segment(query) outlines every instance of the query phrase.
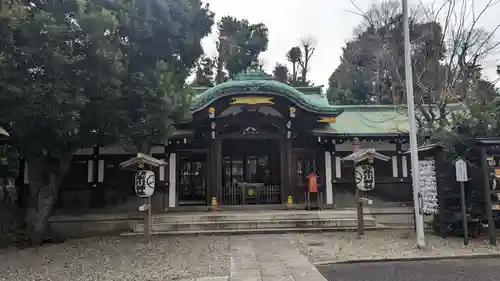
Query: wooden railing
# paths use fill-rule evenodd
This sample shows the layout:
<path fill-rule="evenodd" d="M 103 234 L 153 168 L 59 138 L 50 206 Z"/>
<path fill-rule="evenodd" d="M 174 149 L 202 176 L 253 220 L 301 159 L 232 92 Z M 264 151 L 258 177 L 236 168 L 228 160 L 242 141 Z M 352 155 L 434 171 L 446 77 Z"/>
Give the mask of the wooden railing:
<path fill-rule="evenodd" d="M 255 204 L 281 204 L 281 186 L 279 185 L 254 184 L 240 183 L 226 183 L 222 191 L 222 205 L 232 205 Z"/>

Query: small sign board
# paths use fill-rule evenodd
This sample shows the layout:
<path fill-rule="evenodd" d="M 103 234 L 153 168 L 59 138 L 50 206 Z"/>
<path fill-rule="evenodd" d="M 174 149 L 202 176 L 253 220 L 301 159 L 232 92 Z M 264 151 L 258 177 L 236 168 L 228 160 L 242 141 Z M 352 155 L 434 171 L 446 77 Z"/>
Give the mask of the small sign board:
<path fill-rule="evenodd" d="M 462 157 L 458 157 L 455 161 L 456 180 L 459 182 L 466 182 L 468 177 L 467 170 L 467 163 Z"/>

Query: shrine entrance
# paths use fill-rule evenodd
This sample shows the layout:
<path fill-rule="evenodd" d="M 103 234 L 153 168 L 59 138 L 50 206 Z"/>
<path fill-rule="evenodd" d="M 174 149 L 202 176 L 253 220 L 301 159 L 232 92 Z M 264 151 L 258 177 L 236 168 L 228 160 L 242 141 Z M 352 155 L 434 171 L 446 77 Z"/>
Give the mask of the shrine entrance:
<path fill-rule="evenodd" d="M 206 173 L 207 169 L 206 164 L 207 156 L 206 152 L 194 152 L 190 153 L 184 153 L 180 155 L 178 169 L 179 169 L 178 180 L 178 204 L 181 206 L 196 206 L 200 205 L 202 206 L 206 205 L 207 197 L 206 199 L 207 185 Z"/>
<path fill-rule="evenodd" d="M 282 200 L 280 150 L 278 139 L 226 139 L 222 141 L 222 188 L 221 192 L 222 204 L 228 205 L 269 204 L 280 204 Z"/>

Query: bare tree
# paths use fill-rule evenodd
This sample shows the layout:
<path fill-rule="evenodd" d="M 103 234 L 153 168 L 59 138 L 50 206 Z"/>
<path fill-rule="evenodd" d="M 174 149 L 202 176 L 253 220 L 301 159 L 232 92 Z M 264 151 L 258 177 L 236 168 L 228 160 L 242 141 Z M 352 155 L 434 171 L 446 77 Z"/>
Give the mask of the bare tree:
<path fill-rule="evenodd" d="M 395 23 L 395 19 L 399 18 L 402 14 L 401 7 L 401 1 L 387 0 L 380 3 L 375 4 L 371 4 L 369 8 L 365 11 L 359 6 L 355 0 L 350 0 L 354 8 L 355 9 L 346 11 L 355 14 L 362 17 L 363 19 L 361 23 L 355 30 L 355 35 L 358 36 L 365 32 L 367 30 L 371 28 L 379 28 L 391 25 Z M 418 21 L 422 20 L 425 13 L 423 10 L 423 7 L 417 6 L 419 7 L 413 7 L 410 11 L 410 18 Z"/>
<path fill-rule="evenodd" d="M 416 104 L 420 110 L 422 118 L 421 122 L 429 129 L 441 128 L 447 121 L 448 110 L 447 105 L 452 102 L 473 100 L 475 89 L 482 78 L 482 61 L 490 54 L 500 48 L 500 42 L 493 37 L 500 27 L 500 23 L 487 30 L 482 27 L 481 22 L 486 12 L 500 8 L 500 0 L 489 0 L 479 10 L 474 1 L 466 0 L 436 0 L 429 5 L 422 2 L 412 9 L 410 16 L 412 31 L 411 37 L 412 46 Z M 367 36 L 371 46 L 364 46 L 364 50 L 371 48 L 370 55 L 371 62 L 365 64 L 363 71 L 373 78 L 374 89 L 382 82 L 389 86 L 384 90 L 390 93 L 395 97 L 400 96 L 404 98 L 404 59 L 401 52 L 403 35 L 401 26 L 402 20 L 399 1 L 385 1 L 379 5 L 372 6 L 368 11 L 364 11 L 351 0 L 355 8 L 353 12 L 363 17 L 362 23 L 356 31 L 357 36 Z M 394 97 L 393 101 L 403 102 Z"/>
<path fill-rule="evenodd" d="M 438 45 L 439 50 L 446 50 L 446 55 L 441 59 L 437 56 L 433 59 L 440 59 L 441 64 L 432 66 L 436 69 L 430 71 L 440 83 L 436 85 L 429 84 L 427 79 L 422 79 L 425 72 L 429 72 L 428 65 L 423 65 L 415 75 L 416 84 L 421 93 L 426 93 L 432 103 L 439 109 L 435 112 L 422 105 L 425 101 L 423 94 L 418 101 L 422 114 L 428 123 L 441 127 L 446 121 L 447 110 L 446 106 L 451 101 L 466 101 L 474 97 L 474 92 L 481 77 L 481 62 L 490 54 L 499 48 L 500 42 L 495 40 L 494 35 L 500 27 L 500 24 L 495 25 L 491 30 L 486 30 L 480 27 L 480 22 L 486 12 L 494 8 L 500 8 L 499 0 L 488 0 L 486 4 L 478 10 L 475 6 L 475 1 L 461 0 L 451 1 L 434 1 L 430 9 L 425 9 L 427 21 L 438 21 L 441 25 L 442 35 Z M 433 54 L 439 56 L 440 51 Z M 424 7 L 422 1 L 419 6 Z"/>
<path fill-rule="evenodd" d="M 301 60 L 299 60 L 299 62 L 301 69 L 301 82 L 306 84 L 307 80 L 307 75 L 309 70 L 310 64 L 309 64 L 311 59 L 315 52 L 316 48 L 316 39 L 311 35 L 309 35 L 301 39 L 301 46 L 303 55 Z"/>

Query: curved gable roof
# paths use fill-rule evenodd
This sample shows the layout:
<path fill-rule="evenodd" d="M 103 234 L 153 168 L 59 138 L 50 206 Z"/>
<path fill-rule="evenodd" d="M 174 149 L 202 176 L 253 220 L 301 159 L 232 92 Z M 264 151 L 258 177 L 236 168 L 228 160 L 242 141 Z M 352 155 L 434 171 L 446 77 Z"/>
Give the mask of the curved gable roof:
<path fill-rule="evenodd" d="M 253 72 L 247 72 L 239 76 L 234 80 L 219 84 L 195 96 L 190 109 L 194 112 L 200 111 L 216 100 L 223 97 L 238 95 L 256 94 L 281 96 L 293 102 L 299 107 L 307 111 L 322 114 L 340 114 L 341 108 L 329 104 L 327 98 L 320 94 L 320 87 L 312 88 L 308 88 L 316 91 L 307 93 L 301 91 L 284 83 L 274 80 L 270 76 L 258 71 L 257 73 Z"/>

